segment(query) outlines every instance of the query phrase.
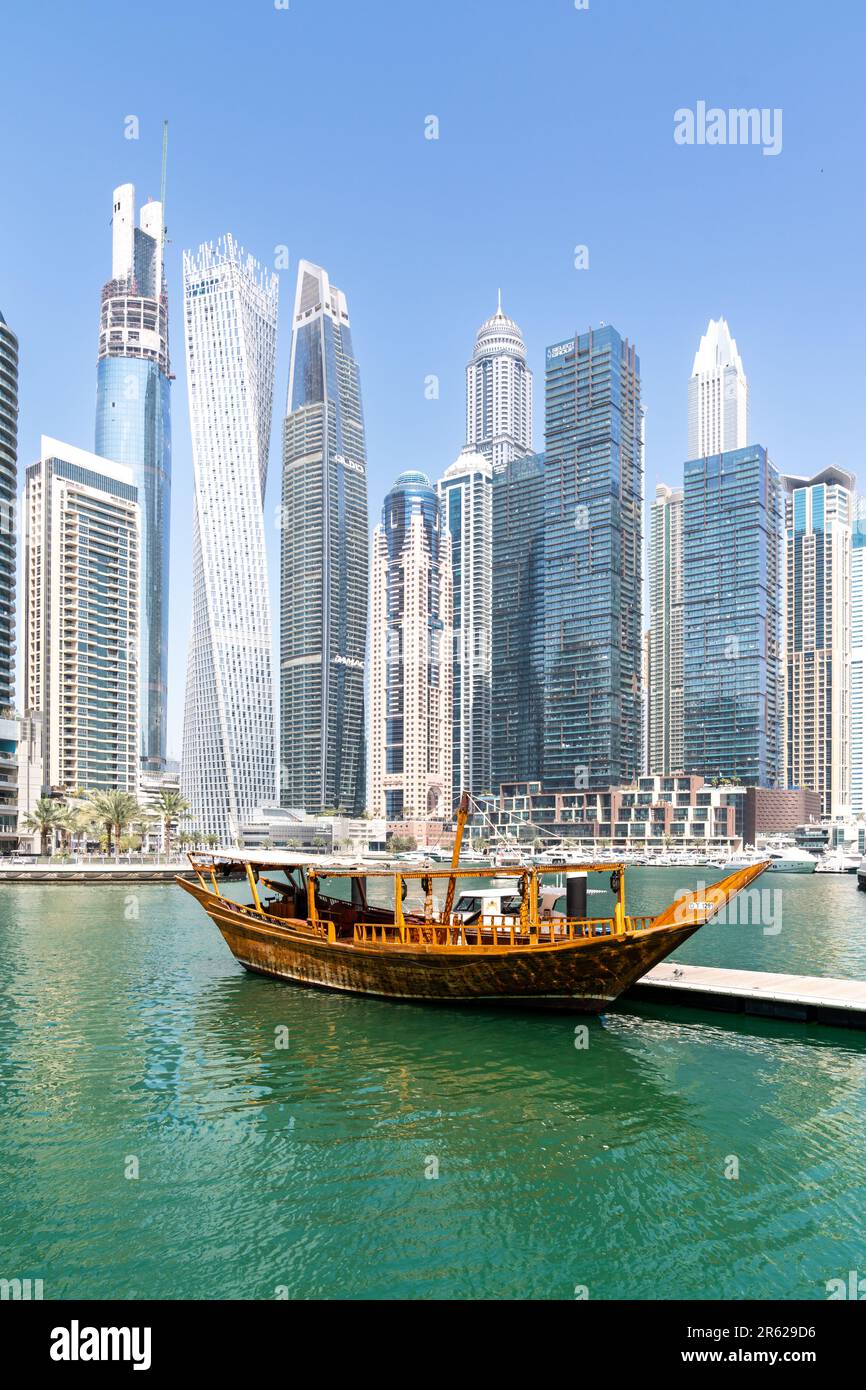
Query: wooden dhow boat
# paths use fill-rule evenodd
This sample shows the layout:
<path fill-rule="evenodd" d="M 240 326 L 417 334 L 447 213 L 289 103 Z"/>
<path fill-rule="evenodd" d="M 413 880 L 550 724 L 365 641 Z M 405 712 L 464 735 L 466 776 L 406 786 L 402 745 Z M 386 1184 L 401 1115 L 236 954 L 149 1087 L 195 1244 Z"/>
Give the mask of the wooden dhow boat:
<path fill-rule="evenodd" d="M 496 871 L 497 890 L 489 889 L 490 869 L 460 868 L 459 853 L 467 807 L 463 802 L 451 868 L 368 865 L 289 852 L 232 850 L 189 854 L 195 878 L 177 878 L 178 885 L 195 897 L 218 927 L 233 955 L 247 970 L 297 984 L 407 1002 L 514 1005 L 589 1013 L 600 1013 L 652 967 L 664 959 L 764 871 L 766 863 L 751 864 L 698 891 L 680 897 L 655 917 L 630 915 L 625 904 L 625 865 L 621 862 L 589 865 L 589 872 L 609 874 L 614 900 L 611 917 L 587 916 L 585 878 L 564 893 L 544 882 L 569 872 L 559 865 L 516 866 Z M 220 887 L 235 878 L 246 879 L 250 899 L 241 903 Z M 412 908 L 407 901 L 410 888 L 424 902 Z M 437 905 L 436 886 L 445 887 L 441 906 Z M 458 877 L 463 885 L 455 906 Z"/>

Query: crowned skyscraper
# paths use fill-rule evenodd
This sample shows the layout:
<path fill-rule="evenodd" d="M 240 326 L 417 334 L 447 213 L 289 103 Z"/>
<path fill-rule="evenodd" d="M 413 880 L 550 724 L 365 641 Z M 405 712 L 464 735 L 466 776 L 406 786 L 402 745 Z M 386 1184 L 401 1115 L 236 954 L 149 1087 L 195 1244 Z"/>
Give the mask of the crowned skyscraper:
<path fill-rule="evenodd" d="M 233 843 L 244 820 L 276 794 L 270 615 L 263 507 L 266 483 L 273 394 L 278 296 L 278 277 L 265 271 L 228 236 L 215 245 L 202 245 L 197 255 L 184 252 L 186 355 L 195 488 L 192 615 L 183 742 L 182 787 L 199 831 Z"/>
<path fill-rule="evenodd" d="M 473 357 L 466 369 L 466 446 L 487 458 L 495 473 L 511 459 L 532 453 L 533 378 L 526 359 L 526 348 L 521 331 L 517 324 L 503 313 L 500 292 L 496 313 L 482 324 L 477 334 Z"/>
<path fill-rule="evenodd" d="M 725 318 L 710 321 L 695 356 L 688 391 L 688 458 L 692 460 L 744 448 L 749 444 L 748 386 L 742 362 Z"/>
<path fill-rule="evenodd" d="M 140 665 L 139 711 L 142 767 L 158 772 L 165 766 L 166 744 L 171 457 L 168 306 L 164 266 L 163 204 L 150 200 L 140 211 L 140 226 L 135 226 L 135 190 L 129 183 L 114 190 L 112 218 L 112 278 L 103 286 L 98 356 L 95 453 L 131 468 L 141 510 Z"/>
<path fill-rule="evenodd" d="M 354 357 L 346 295 L 331 285 L 326 270 L 302 260 L 298 270 L 283 451 L 280 658 L 281 715 L 280 720 L 281 803 L 313 812 L 335 807 L 356 815 L 365 808 L 364 694 L 369 574 L 366 450 L 358 366 Z"/>

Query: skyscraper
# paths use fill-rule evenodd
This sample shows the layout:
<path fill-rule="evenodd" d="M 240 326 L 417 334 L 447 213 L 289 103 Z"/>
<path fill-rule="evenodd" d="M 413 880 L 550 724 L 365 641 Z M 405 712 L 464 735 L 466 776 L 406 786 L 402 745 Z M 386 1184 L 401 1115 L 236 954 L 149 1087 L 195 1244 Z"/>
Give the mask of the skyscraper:
<path fill-rule="evenodd" d="M 365 436 L 358 367 L 353 351 L 346 295 L 331 285 L 326 270 L 302 260 L 298 268 L 283 456 L 281 523 L 280 694 L 281 804 L 315 812 L 335 807 L 354 815 L 365 809 L 364 693 L 369 581 L 369 557 Z"/>
<path fill-rule="evenodd" d="M 544 736 L 544 639 L 545 460 L 543 454 L 510 459 L 493 477 L 492 637 L 492 782 L 494 791 L 503 783 L 542 781 Z"/>
<path fill-rule="evenodd" d="M 381 522 L 374 531 L 372 584 L 370 777 L 372 813 L 394 820 L 450 816 L 452 796 L 452 652 L 450 634 L 452 619 L 451 537 L 443 528 L 436 493 L 424 473 L 410 471 L 402 473 L 384 500 Z"/>
<path fill-rule="evenodd" d="M 139 770 L 139 657 L 140 511 L 131 468 L 43 436 L 40 460 L 27 468 L 25 491 L 25 704 L 29 717 L 41 716 L 43 780 L 49 788 L 137 791 Z"/>
<path fill-rule="evenodd" d="M 683 493 L 681 488 L 673 489 L 662 483 L 657 485 L 656 496 L 651 508 L 649 587 L 651 625 L 650 636 L 649 775 L 666 775 L 683 769 Z"/>
<path fill-rule="evenodd" d="M 850 690 L 850 731 L 849 735 L 850 789 L 850 807 L 855 814 L 866 812 L 866 516 L 862 515 L 864 502 L 859 498 L 855 504 L 857 513 L 852 525 L 850 565 L 851 569 L 850 658 L 849 674 Z"/>
<path fill-rule="evenodd" d="M 641 767 L 642 522 L 643 434 L 639 360 L 635 350 L 613 327 L 605 326 L 547 348 L 546 382 L 544 648 L 544 791 L 603 787 L 634 780 Z"/>
<path fill-rule="evenodd" d="M 851 533 L 855 501 L 853 475 L 831 466 L 808 478 L 785 477 L 785 646 L 784 783 L 820 793 L 825 815 L 837 814 L 850 804 L 851 630 Z"/>
<path fill-rule="evenodd" d="M 14 718 L 15 682 L 16 521 L 17 479 L 18 357 L 18 342 L 0 311 L 0 856 L 17 847 L 17 758 L 18 730 Z"/>
<path fill-rule="evenodd" d="M 15 625 L 17 460 L 18 381 L 18 341 L 0 312 L 0 710 L 12 707 L 15 697 Z"/>
<path fill-rule="evenodd" d="M 725 318 L 710 321 L 696 353 L 688 389 L 688 455 L 691 460 L 747 447 L 749 439 L 748 385 L 741 359 Z"/>
<path fill-rule="evenodd" d="M 199 830 L 231 843 L 254 810 L 276 796 L 275 734 L 273 710 L 270 612 L 263 508 L 266 483 L 273 395 L 279 279 L 265 271 L 228 235 L 215 244 L 202 245 L 197 254 L 184 252 L 185 340 L 195 491 L 192 616 L 185 709 L 181 785 Z"/>
<path fill-rule="evenodd" d="M 466 369 L 466 446 L 487 458 L 495 473 L 507 460 L 532 453 L 533 378 L 526 359 L 526 349 L 520 327 L 503 313 L 500 293 L 496 313 L 482 324 L 477 334 L 473 356 Z"/>
<path fill-rule="evenodd" d="M 491 689 L 492 467 L 484 456 L 466 448 L 437 484 L 443 529 L 450 535 L 453 579 L 453 632 L 452 799 L 456 807 L 463 789 L 478 793 L 491 791 Z"/>
<path fill-rule="evenodd" d="M 712 778 L 736 778 L 746 784 L 778 787 L 782 771 L 781 717 L 782 705 L 780 609 L 782 597 L 781 487 L 778 473 L 761 446 L 750 447 L 687 462 L 684 469 L 683 537 L 683 771 Z"/>
<path fill-rule="evenodd" d="M 129 183 L 114 190 L 112 216 L 112 274 L 102 291 L 97 376 L 95 453 L 131 468 L 141 507 L 140 684 L 141 757 L 144 769 L 160 772 L 166 761 L 167 673 L 169 590 L 171 455 L 168 305 L 164 265 L 164 232 L 162 203 L 150 201 L 140 209 L 140 226 L 135 226 L 135 190 Z"/>

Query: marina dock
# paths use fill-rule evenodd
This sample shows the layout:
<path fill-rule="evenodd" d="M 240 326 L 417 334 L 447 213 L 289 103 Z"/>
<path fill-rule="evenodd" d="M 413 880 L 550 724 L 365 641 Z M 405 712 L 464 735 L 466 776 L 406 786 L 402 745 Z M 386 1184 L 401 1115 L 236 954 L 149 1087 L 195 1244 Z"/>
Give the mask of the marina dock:
<path fill-rule="evenodd" d="M 866 1030 L 866 983 L 854 980 L 686 965 L 669 960 L 654 967 L 627 992 L 623 999 L 709 1009 L 753 1016 L 784 1019 Z"/>
<path fill-rule="evenodd" d="M 173 883 L 177 875 L 188 879 L 194 874 L 187 861 L 175 863 L 99 862 L 62 863 L 46 862 L 19 864 L 0 864 L 0 883 L 27 883 L 75 885 L 91 885 L 99 883 L 141 884 L 146 883 Z"/>

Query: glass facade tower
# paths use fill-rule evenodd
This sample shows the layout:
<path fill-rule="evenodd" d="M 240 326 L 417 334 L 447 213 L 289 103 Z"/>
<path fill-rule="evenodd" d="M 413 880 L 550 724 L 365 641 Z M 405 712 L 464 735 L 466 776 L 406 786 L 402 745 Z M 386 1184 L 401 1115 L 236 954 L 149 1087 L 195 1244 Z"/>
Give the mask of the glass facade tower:
<path fill-rule="evenodd" d="M 17 765 L 18 727 L 14 719 L 15 685 L 15 636 L 18 376 L 18 343 L 0 311 L 0 855 L 8 853 L 18 845 L 17 824 Z"/>
<path fill-rule="evenodd" d="M 311 812 L 333 809 L 360 815 L 366 800 L 365 712 L 364 705 L 369 577 L 369 553 L 365 435 L 358 368 L 353 351 L 346 295 L 331 285 L 326 270 L 302 260 L 299 266 L 294 312 L 287 414 L 284 427 L 281 521 L 280 675 L 281 704 L 280 731 L 281 804 Z"/>
<path fill-rule="evenodd" d="M 18 385 L 18 342 L 0 312 L 0 714 L 15 703 L 15 639 L 17 458 Z"/>
<path fill-rule="evenodd" d="M 492 779 L 494 791 L 503 783 L 542 780 L 544 727 L 544 510 L 545 466 L 543 454 L 511 459 L 493 478 L 492 613 Z"/>
<path fill-rule="evenodd" d="M 545 455 L 544 702 L 544 790 L 554 792 L 583 787 L 598 788 L 632 781 L 641 769 L 642 551 L 643 432 L 639 360 L 635 350 L 612 326 L 604 326 L 548 348 L 546 363 Z"/>
<path fill-rule="evenodd" d="M 150 201 L 141 208 L 139 226 L 135 225 L 134 187 L 129 183 L 114 190 L 112 217 L 112 277 L 103 288 L 98 352 L 95 453 L 131 468 L 141 507 L 140 719 L 142 767 L 150 771 L 164 770 L 166 758 L 167 676 L 169 587 L 171 453 L 168 306 L 163 259 L 164 233 L 162 203 Z"/>
<path fill-rule="evenodd" d="M 782 768 L 781 603 L 782 599 L 781 490 L 779 475 L 762 446 L 749 447 L 687 462 L 684 467 L 683 540 L 683 734 L 685 771 L 712 778 L 734 778 L 746 784 L 774 787 L 780 785 Z"/>
<path fill-rule="evenodd" d="M 276 794 L 276 761 L 271 648 L 271 624 L 263 508 L 266 486 L 273 398 L 279 277 L 266 271 L 229 236 L 184 255 L 185 338 L 195 491 L 192 615 L 184 721 L 181 787 L 192 808 L 196 828 L 232 844 L 258 807 L 271 804 Z"/>

